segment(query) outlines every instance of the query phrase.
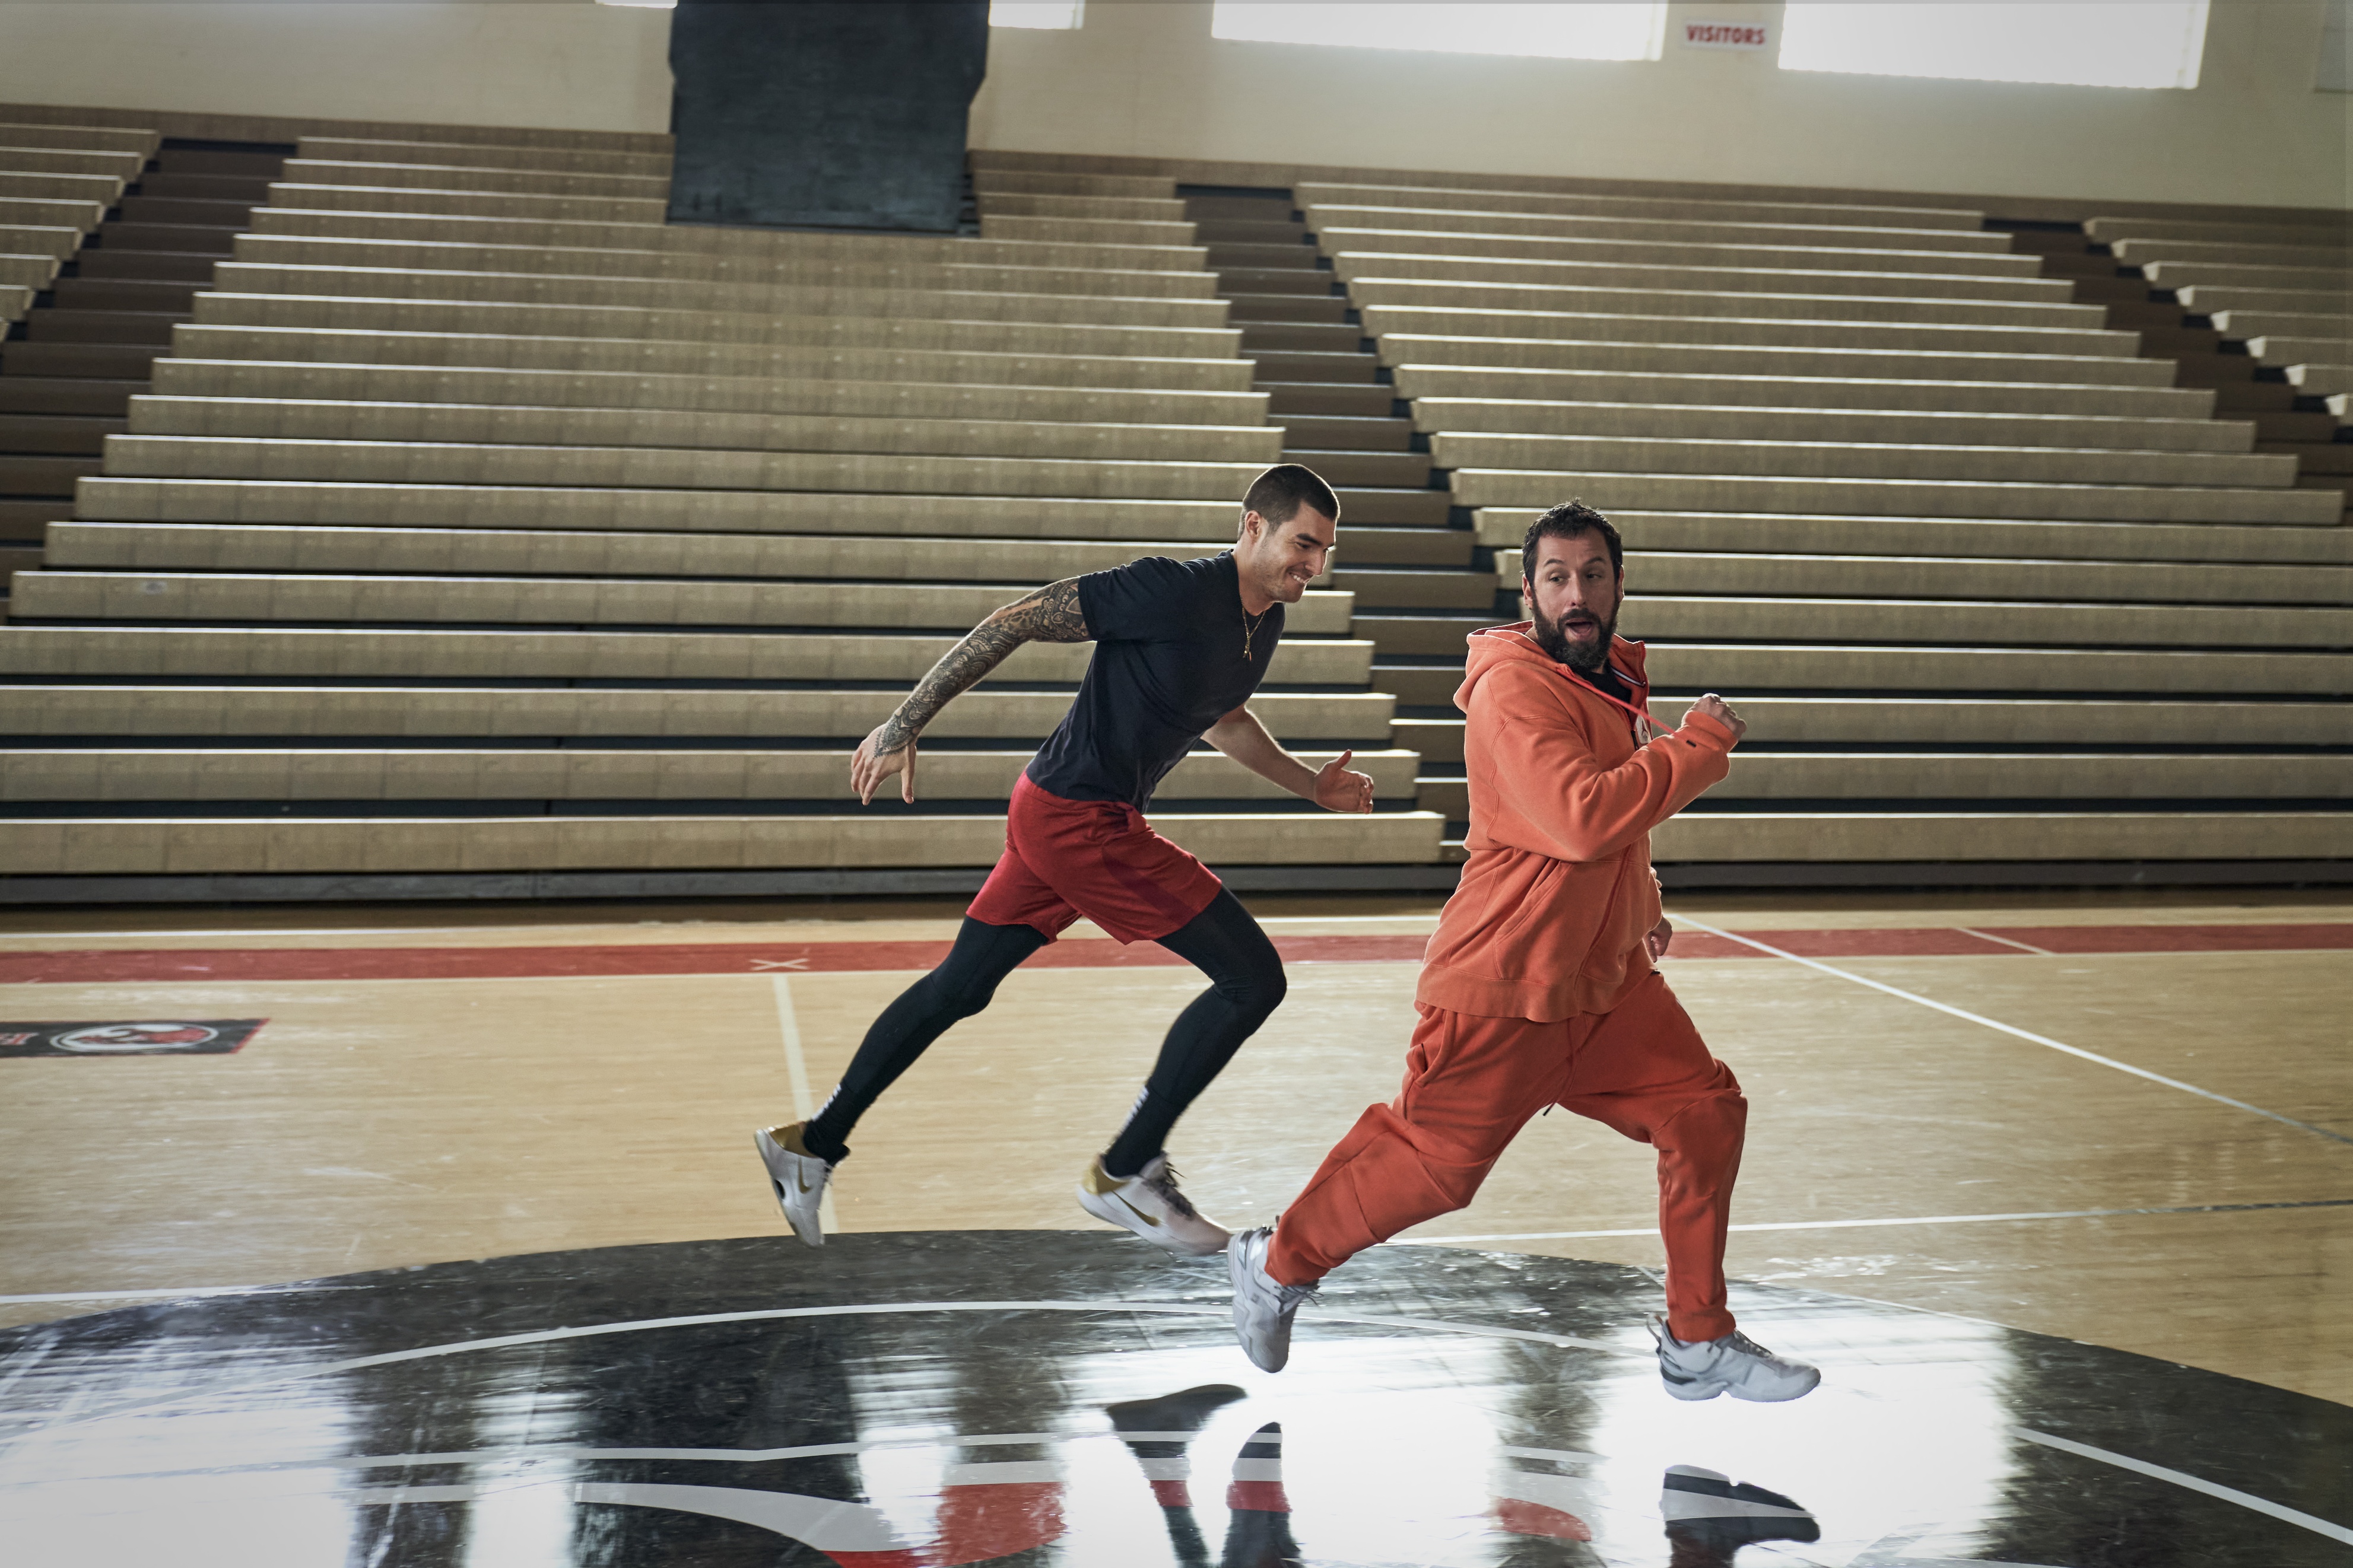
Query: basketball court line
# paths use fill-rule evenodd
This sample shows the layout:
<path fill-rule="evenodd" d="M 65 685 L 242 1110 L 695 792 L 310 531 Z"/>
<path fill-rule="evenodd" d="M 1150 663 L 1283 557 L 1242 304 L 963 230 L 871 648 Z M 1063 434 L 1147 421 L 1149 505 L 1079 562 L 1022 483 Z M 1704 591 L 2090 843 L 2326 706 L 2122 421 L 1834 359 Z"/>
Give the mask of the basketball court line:
<path fill-rule="evenodd" d="M 967 1448 L 997 1446 L 1051 1446 L 1094 1441 L 1189 1441 L 1199 1434 L 1081 1431 L 897 1437 L 767 1448 L 616 1447 L 514 1445 L 474 1450 L 392 1455 L 329 1456 L 301 1460 L 117 1473 L 107 1479 L 158 1479 L 187 1476 L 431 1468 L 555 1459 L 599 1461 L 714 1462 L 742 1465 L 853 1456 L 887 1449 Z M 2251 1493 L 2144 1460 L 2014 1425 L 2009 1434 L 2036 1444 L 2163 1480 L 2269 1516 L 2334 1540 L 2353 1543 L 2353 1531 Z M 1500 1455 L 1585 1464 L 1608 1461 L 1604 1455 L 1498 1445 Z"/>
<path fill-rule="evenodd" d="M 621 1447 L 514 1445 L 473 1450 L 391 1455 L 349 1455 L 203 1468 L 117 1473 L 108 1479 L 156 1479 L 186 1476 L 443 1467 L 535 1460 L 702 1462 L 763 1464 L 805 1458 L 848 1457 L 882 1450 L 1013 1446 L 1051 1446 L 1094 1441 L 1165 1441 L 1187 1443 L 1199 1434 L 1181 1432 L 1076 1431 L 892 1437 L 769 1448 Z M 2021 1426 L 2011 1426 L 2009 1434 L 2036 1444 L 2151 1477 L 2264 1514 L 2332 1539 L 2353 1543 L 2353 1531 L 2261 1497 L 2166 1467 Z M 1605 1455 L 1498 1445 L 1500 1455 L 1582 1464 L 1607 1462 Z M 1253 1441 L 1268 1441 L 1262 1432 Z"/>
<path fill-rule="evenodd" d="M 2310 1132 L 2337 1143 L 2353 1147 L 2353 1137 L 2274 1111 L 2080 1047 L 1804 956 L 1782 948 L 1684 916 L 1683 923 L 1777 957 L 2031 1043 Z"/>
<path fill-rule="evenodd" d="M 1766 1222 L 1729 1225 L 1731 1232 L 1771 1232 L 1941 1226 L 1980 1223 L 2052 1221 L 2103 1217 L 2241 1213 L 2343 1207 L 2353 1207 L 2353 1197 L 2271 1202 L 1921 1216 L 1893 1216 L 1811 1221 Z M 1655 1226 L 1642 1227 L 1525 1233 L 1499 1233 L 1396 1238 L 1404 1245 L 1440 1246 L 1488 1242 L 1656 1237 L 1659 1233 Z"/>
<path fill-rule="evenodd" d="M 2342 1543 L 2353 1545 L 2353 1530 L 2257 1496 L 2180 1471 L 2022 1426 L 2010 1426 L 2011 1435 L 2053 1449 L 2088 1458 L 2168 1482 L 2269 1516 Z"/>
<path fill-rule="evenodd" d="M 1730 1225 L 1733 1233 L 1901 1227 L 1984 1223 L 2054 1221 L 2103 1217 L 2246 1213 L 2353 1207 L 2353 1197 L 2266 1202 L 1940 1215 L 1907 1215 L 1810 1221 L 1762 1222 Z M 96 1301 L 131 1301 L 282 1292 L 301 1289 L 360 1288 L 293 1284 L 74 1291 L 0 1295 L 0 1306 Z M 1395 1245 L 1445 1246 L 1508 1241 L 1556 1240 L 1652 1237 L 1659 1233 L 1654 1226 L 1622 1228 L 1394 1237 Z M 825 1221 L 829 1233 L 839 1229 L 831 1213 L 829 1192 Z"/>
<path fill-rule="evenodd" d="M 2039 955 L 2047 956 L 2055 956 L 2052 950 L 1972 928 L 1954 927 L 1963 933 Z"/>
<path fill-rule="evenodd" d="M 1190 1442 L 1198 1433 L 1124 1431 L 1113 1429 L 936 1436 L 894 1436 L 843 1442 L 767 1447 L 603 1447 L 586 1446 L 522 1444 L 468 1450 L 389 1455 L 322 1455 L 306 1458 L 119 1473 L 107 1479 L 144 1479 L 322 1469 L 332 1470 L 417 1468 L 534 1459 L 712 1462 L 757 1464 L 815 1458 L 838 1458 L 885 1450 L 1054 1445 L 1091 1441 L 1150 1442 Z"/>
<path fill-rule="evenodd" d="M 204 982 L 512 979 L 640 975 L 926 971 L 943 960 L 951 943 L 943 939 L 836 940 L 444 946 L 9 950 L 0 937 L 0 984 Z M 1827 958 L 1917 956 L 2110 956 L 2133 953 L 2335 952 L 2353 949 L 2353 921 L 2154 926 L 2131 924 L 1977 930 L 1947 925 L 1733 932 L 1688 916 L 1676 916 L 1686 935 L 1673 954 L 1681 962 L 1780 957 L 1805 963 Z M 1291 934 L 1275 939 L 1279 953 L 1291 963 L 1419 963 L 1429 940 L 1424 932 Z M 1155 943 L 1080 938 L 1054 942 L 1031 957 L 1024 968 L 1184 967 L 1186 962 Z"/>
<path fill-rule="evenodd" d="M 238 927 L 83 930 L 76 931 L 0 931 L 0 942 L 76 939 L 278 937 L 302 938 L 374 935 L 391 936 L 470 935 L 522 930 L 561 930 L 570 927 L 608 927 L 615 922 L 581 919 L 518 925 L 498 923 L 373 927 Z M 1419 920 L 1434 927 L 1439 912 L 1435 909 L 1420 913 L 1369 914 L 1254 915 L 1260 925 L 1305 924 L 1321 925 L 1380 924 Z M 787 919 L 769 921 L 643 921 L 626 922 L 628 929 L 642 931 L 653 927 L 849 923 L 847 920 L 828 921 Z M 2058 929 L 2102 929 L 2116 922 L 2089 922 Z M 2262 925 L 2269 922 L 2213 922 L 2221 926 Z M 2213 929 L 2207 925 L 2191 925 L 2180 929 Z M 2338 924 L 2350 922 L 2320 921 L 2316 924 Z M 1669 911 L 1679 921 L 1686 917 Z M 1986 935 L 1980 929 L 1970 934 Z"/>
<path fill-rule="evenodd" d="M 327 925 L 301 928 L 252 928 L 236 927 L 142 930 L 96 930 L 48 931 L 0 931 L 0 941 L 178 937 L 309 937 L 361 935 L 480 934 L 486 931 L 533 928 L 490 924 L 484 925 L 371 927 L 348 928 Z M 548 929 L 559 929 L 565 925 L 588 925 L 605 923 L 587 921 L 545 922 Z M 660 922 L 631 922 L 638 926 Z"/>
<path fill-rule="evenodd" d="M 575 1326 L 439 1344 L 329 1362 L 190 1394 L 177 1394 L 63 1419 L 0 1441 L 3 1447 L 133 1415 L 142 1415 L 352 1371 L 483 1351 L 640 1331 L 754 1321 L 848 1316 L 989 1311 L 1145 1312 L 1158 1315 L 1224 1318 L 1228 1309 L 1113 1300 L 1098 1301 L 1046 1300 L 895 1302 L 745 1310 Z M 2194 1490 L 2330 1539 L 2353 1544 L 2353 1530 L 2258 1496 L 2153 1463 L 2021 1426 L 2006 1426 L 2005 1431 L 2040 1445 Z M 1318 1312 L 1315 1321 L 1396 1329 L 1414 1329 L 1588 1350 L 1647 1361 L 1655 1353 L 1650 1345 L 1634 1346 L 1517 1329 L 1417 1318 L 1356 1316 Z"/>
<path fill-rule="evenodd" d="M 112 1300 L 129 1301 L 276 1293 L 322 1287 L 283 1284 L 274 1285 L 197 1287 L 160 1289 L 127 1289 L 55 1292 L 0 1296 L 0 1306 Z"/>
<path fill-rule="evenodd" d="M 34 1428 L 22 1436 L 0 1437 L 0 1447 L 124 1417 L 183 1406 L 229 1394 L 242 1394 L 311 1378 L 459 1354 L 664 1329 L 862 1315 L 1043 1311 L 1229 1318 L 1229 1307 L 1141 1302 L 1109 1299 L 1092 1301 L 1071 1300 L 914 1301 L 763 1309 L 575 1325 L 425 1346 L 321 1363 L 204 1390 L 133 1402 L 109 1410 L 76 1415 Z M 1388 1328 L 1417 1328 L 1475 1337 L 1510 1340 L 1648 1360 L 1656 1352 L 1647 1340 L 1640 1346 L 1520 1329 L 1410 1317 L 1356 1316 L 1318 1312 L 1317 1321 Z"/>
<path fill-rule="evenodd" d="M 2010 1220 L 2103 1220 L 2127 1215 L 2160 1215 L 2164 1213 L 2267 1213 L 2277 1208 L 2353 1208 L 2353 1199 L 2284 1199 L 2276 1204 L 2181 1204 L 2165 1208 L 2055 1208 L 2018 1213 L 1934 1213 L 1930 1215 L 1889 1215 L 1870 1220 L 1759 1220 L 1754 1225 L 1734 1225 L 1728 1229 L 1900 1229 L 1905 1225 L 1993 1225 Z M 35 1295 L 0 1295 L 0 1307 L 39 1307 L 49 1302 L 145 1302 L 149 1300 L 179 1300 L 197 1295 L 255 1295 L 328 1289 L 353 1290 L 361 1286 L 177 1286 L 161 1290 L 49 1290 Z M 1630 1229 L 1511 1229 L 1466 1237 L 1396 1237 L 1395 1246 L 1467 1246 L 1474 1241 L 1588 1241 L 1613 1237 L 1658 1237 L 1658 1225 L 1640 1225 Z M 833 1194 L 826 1194 L 826 1230 L 841 1229 L 833 1216 Z"/>

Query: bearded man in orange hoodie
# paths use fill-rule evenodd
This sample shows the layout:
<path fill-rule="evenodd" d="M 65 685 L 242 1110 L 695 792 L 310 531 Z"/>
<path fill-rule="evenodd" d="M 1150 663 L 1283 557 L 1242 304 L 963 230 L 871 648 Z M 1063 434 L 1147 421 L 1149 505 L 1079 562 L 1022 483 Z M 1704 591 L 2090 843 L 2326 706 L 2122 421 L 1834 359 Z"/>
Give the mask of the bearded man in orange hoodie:
<path fill-rule="evenodd" d="M 1699 699 L 1676 731 L 1662 731 L 1647 714 L 1642 647 L 1613 635 L 1624 588 L 1621 539 L 1604 515 L 1576 501 L 1546 510 L 1527 531 L 1521 554 L 1529 621 L 1472 633 L 1461 689 L 1471 820 L 1464 870 L 1427 950 L 1405 1079 L 1395 1101 L 1368 1108 L 1274 1226 L 1236 1235 L 1229 1250 L 1237 1335 L 1257 1366 L 1275 1372 L 1286 1362 L 1293 1317 L 1320 1278 L 1350 1257 L 1429 1218 L 1465 1207 L 1518 1129 L 1556 1103 L 1656 1148 L 1669 1312 L 1650 1321 L 1667 1391 L 1681 1399 L 1790 1400 L 1819 1384 L 1816 1368 L 1774 1355 L 1738 1332 L 1727 1307 L 1723 1262 L 1730 1197 L 1743 1142 L 1746 1105 L 1732 1072 L 1713 1057 L 1654 964 L 1671 940 L 1649 854 L 1649 832 L 1724 777 L 1746 723 L 1715 694 Z"/>

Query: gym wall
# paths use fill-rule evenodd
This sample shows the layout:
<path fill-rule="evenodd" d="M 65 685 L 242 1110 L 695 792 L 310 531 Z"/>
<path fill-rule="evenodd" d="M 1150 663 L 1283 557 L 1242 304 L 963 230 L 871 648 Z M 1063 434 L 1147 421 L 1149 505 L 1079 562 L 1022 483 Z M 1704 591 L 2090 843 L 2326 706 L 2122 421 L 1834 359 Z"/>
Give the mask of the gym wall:
<path fill-rule="evenodd" d="M 73 104 L 221 113 L 609 131 L 667 132 L 670 128 L 669 12 L 575 0 L 429 0 L 426 3 L 379 3 L 375 0 L 69 0 L 65 3 L 0 0 L 0 102 Z"/>
<path fill-rule="evenodd" d="M 1687 48 L 1677 42 L 1683 18 L 1779 21 L 1780 5 L 1672 5 L 1663 58 L 1651 64 L 1541 59 L 1231 42 L 1211 38 L 1208 3 L 1092 3 L 1077 33 L 1000 28 L 992 39 L 991 75 L 973 111 L 974 146 L 1358 166 L 2250 205 L 2348 205 L 2348 98 L 2313 89 L 2326 7 L 2316 0 L 2213 0 L 2200 88 L 2158 91 L 1781 71 L 1772 55 Z"/>
<path fill-rule="evenodd" d="M 1664 59 L 1642 65 L 1233 43 L 1211 38 L 1208 0 L 1093 0 L 1079 31 L 994 30 L 988 79 L 972 110 L 973 144 L 994 148 L 1371 166 L 2259 205 L 2347 205 L 2348 99 L 2313 89 L 2327 7 L 2321 0 L 2215 0 L 2200 88 L 2187 92 L 1783 73 L 1769 57 L 1683 48 L 1674 41 L 1683 17 L 1778 19 L 1778 5 L 1675 5 Z M 669 128 L 668 13 L 575 0 L 448 0 L 438 3 L 0 3 L 0 100 L 344 118 L 652 131 Z"/>

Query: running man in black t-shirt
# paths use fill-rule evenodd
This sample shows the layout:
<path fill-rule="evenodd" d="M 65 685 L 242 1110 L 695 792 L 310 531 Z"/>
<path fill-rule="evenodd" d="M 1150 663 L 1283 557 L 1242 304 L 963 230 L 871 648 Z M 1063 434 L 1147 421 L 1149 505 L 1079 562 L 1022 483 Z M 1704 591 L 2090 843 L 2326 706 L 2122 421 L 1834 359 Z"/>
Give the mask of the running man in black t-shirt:
<path fill-rule="evenodd" d="M 1266 470 L 1248 489 L 1233 550 L 1185 563 L 1156 556 L 1051 584 L 997 611 L 943 658 L 894 714 L 857 748 L 851 780 L 863 803 L 894 773 L 913 804 L 918 734 L 944 707 L 1028 641 L 1097 643 L 1073 706 L 1017 783 L 1008 809 L 1006 851 L 971 906 L 946 960 L 892 1003 L 871 1027 L 834 1093 L 810 1121 L 759 1130 L 754 1140 L 788 1223 L 805 1243 L 821 1246 L 818 1204 L 857 1119 L 951 1025 L 986 1008 L 1002 977 L 1084 915 L 1122 942 L 1154 940 L 1201 968 L 1213 983 L 1177 1018 L 1124 1128 L 1082 1176 L 1078 1199 L 1086 1210 L 1181 1256 L 1221 1252 L 1229 1236 L 1184 1198 L 1162 1145 L 1176 1121 L 1282 999 L 1286 982 L 1272 943 L 1217 878 L 1189 854 L 1153 831 L 1141 816 L 1158 783 L 1199 739 L 1293 793 L 1335 811 L 1370 812 L 1374 781 L 1346 768 L 1350 752 L 1314 771 L 1283 750 L 1244 705 L 1266 673 L 1283 627 L 1283 612 L 1324 569 L 1339 511 L 1332 490 L 1306 468 L 1287 464 Z"/>

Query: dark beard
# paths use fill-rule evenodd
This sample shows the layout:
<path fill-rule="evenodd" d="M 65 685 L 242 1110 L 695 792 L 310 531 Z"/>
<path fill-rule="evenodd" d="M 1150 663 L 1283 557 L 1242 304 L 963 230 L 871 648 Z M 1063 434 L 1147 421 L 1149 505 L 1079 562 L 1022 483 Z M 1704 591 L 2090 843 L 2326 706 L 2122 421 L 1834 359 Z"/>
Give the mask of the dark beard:
<path fill-rule="evenodd" d="M 1533 639 L 1551 658 L 1586 675 L 1598 674 L 1605 665 L 1614 637 L 1616 614 L 1599 623 L 1599 634 L 1588 650 L 1580 647 L 1565 635 L 1561 623 L 1548 620 L 1531 600 L 1528 607 L 1533 624 Z"/>

